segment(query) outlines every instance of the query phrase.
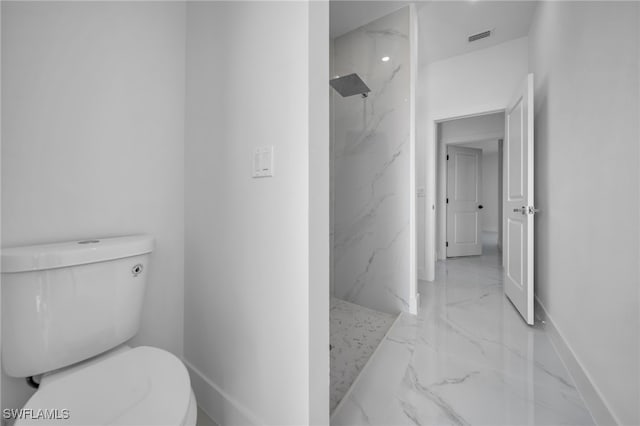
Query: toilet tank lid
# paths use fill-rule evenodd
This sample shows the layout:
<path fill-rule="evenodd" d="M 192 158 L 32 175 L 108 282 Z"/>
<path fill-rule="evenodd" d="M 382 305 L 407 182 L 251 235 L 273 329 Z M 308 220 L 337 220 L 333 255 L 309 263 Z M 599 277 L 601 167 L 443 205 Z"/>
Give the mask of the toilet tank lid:
<path fill-rule="evenodd" d="M 154 247 L 154 238 L 149 235 L 131 235 L 118 237 L 87 239 L 48 244 L 6 248 L 2 249 L 1 260 L 2 273 L 13 273 L 42 270 L 66 267 L 112 260 L 150 253 Z"/>

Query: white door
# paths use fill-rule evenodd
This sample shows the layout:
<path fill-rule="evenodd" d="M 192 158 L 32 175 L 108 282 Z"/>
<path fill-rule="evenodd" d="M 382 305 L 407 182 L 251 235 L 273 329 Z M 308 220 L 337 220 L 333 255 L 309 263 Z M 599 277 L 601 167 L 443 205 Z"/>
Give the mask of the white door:
<path fill-rule="evenodd" d="M 447 214 L 447 238 L 446 249 L 447 257 L 482 255 L 482 248 L 480 230 L 481 223 L 480 212 L 483 207 L 480 198 L 482 191 L 482 150 L 478 149 L 453 146 L 448 146 L 447 155 L 447 198 L 446 202 Z"/>
<path fill-rule="evenodd" d="M 504 175 L 506 179 L 504 183 L 503 240 L 504 292 L 528 324 L 534 324 L 534 233 L 534 209 L 533 130 L 534 126 L 533 117 L 534 110 L 533 99 L 533 74 L 529 74 L 508 106 L 505 115 L 504 166 Z"/>

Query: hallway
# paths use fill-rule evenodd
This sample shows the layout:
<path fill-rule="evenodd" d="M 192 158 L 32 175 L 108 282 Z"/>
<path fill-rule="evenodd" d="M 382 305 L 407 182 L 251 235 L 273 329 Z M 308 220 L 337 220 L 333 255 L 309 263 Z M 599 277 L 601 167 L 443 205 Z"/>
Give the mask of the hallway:
<path fill-rule="evenodd" d="M 556 352 L 547 334 L 538 325 L 529 328 L 503 294 L 501 259 L 496 246 L 485 239 L 482 256 L 452 259 L 438 263 L 435 282 L 420 282 L 421 304 L 418 317 L 403 313 L 393 326 L 332 417 L 331 425 L 393 424 L 397 425 L 466 424 L 517 425 L 589 425 L 594 423 L 570 376 Z"/>

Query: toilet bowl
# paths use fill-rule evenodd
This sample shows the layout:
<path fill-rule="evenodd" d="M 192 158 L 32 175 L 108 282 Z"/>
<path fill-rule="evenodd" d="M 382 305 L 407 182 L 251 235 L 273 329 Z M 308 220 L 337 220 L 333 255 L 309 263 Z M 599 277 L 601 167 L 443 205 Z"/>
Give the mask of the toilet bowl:
<path fill-rule="evenodd" d="M 44 376 L 37 391 L 23 407 L 23 413 L 29 417 L 16 420 L 15 426 L 43 424 L 86 425 L 151 425 L 196 426 L 197 406 L 186 368 L 178 358 L 166 351 L 151 347 L 126 347 L 94 358 L 78 365 Z M 57 411 L 46 413 L 41 411 L 53 408 Z M 44 423 L 44 415 L 49 416 Z"/>
<path fill-rule="evenodd" d="M 132 348 L 125 345 L 139 330 L 144 297 L 154 244 L 153 238 L 146 235 L 130 236 L 67 242 L 2 249 L 2 368 L 11 377 L 40 378 L 38 390 L 16 414 L 15 426 L 32 425 L 152 425 L 191 426 L 196 425 L 197 407 L 186 367 L 176 356 L 162 349 L 146 346 Z"/>

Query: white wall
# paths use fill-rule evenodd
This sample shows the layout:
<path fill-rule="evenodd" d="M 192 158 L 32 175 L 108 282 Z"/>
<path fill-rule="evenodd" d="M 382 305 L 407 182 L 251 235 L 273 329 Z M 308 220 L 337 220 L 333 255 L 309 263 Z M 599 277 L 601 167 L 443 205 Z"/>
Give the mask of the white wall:
<path fill-rule="evenodd" d="M 504 136 L 504 130 L 505 126 L 504 113 L 487 114 L 452 120 L 441 123 L 438 136 L 441 142 L 448 143 L 465 143 L 465 146 L 471 146 L 468 142 L 476 142 L 483 145 L 486 141 L 491 141 L 491 146 L 487 144 L 486 148 L 493 148 L 497 150 L 494 140 Z M 484 149 L 486 146 L 475 146 Z"/>
<path fill-rule="evenodd" d="M 329 336 L 330 286 L 330 163 L 330 109 L 327 82 L 327 74 L 329 70 L 329 1 L 315 1 L 309 3 L 309 133 L 309 190 L 308 194 L 309 210 L 309 302 L 309 425 L 327 425 L 329 421 L 329 412 L 327 408 L 329 400 L 330 372 Z"/>
<path fill-rule="evenodd" d="M 0 409 L 5 407 L 3 398 L 4 396 L 3 392 L 4 386 L 4 376 L 3 372 L 0 372 Z M 1 290 L 0 292 L 0 352 L 1 354 L 2 342 L 2 320 L 1 322 L 2 315 Z M 2 133 L 0 130 L 0 189 L 1 191 L 2 161 Z M 0 129 L 2 129 L 2 85 L 0 84 Z M 0 4 L 0 52 L 1 54 L 2 38 L 2 33 L 1 28 L 2 24 L 2 8 Z M 0 243 L 2 240 L 2 228 L 1 224 L 2 210 L 2 200 L 0 195 Z M 0 83 L 2 81 L 2 67 L 0 66 Z M 0 57 L 0 65 L 2 62 Z M 1 271 L 1 265 L 0 267 L 0 273 Z"/>
<path fill-rule="evenodd" d="M 415 290 L 411 288 L 410 267 L 410 207 L 409 198 L 413 196 L 410 186 L 411 133 L 410 124 L 411 103 L 409 102 L 411 69 L 410 42 L 410 9 L 406 7 L 339 37 L 334 40 L 333 72 L 337 75 L 358 74 L 371 90 L 366 100 L 357 95 L 349 97 L 333 96 L 334 136 L 332 166 L 334 181 L 334 235 L 333 258 L 335 296 L 373 309 L 391 313 L 410 311 L 415 298 Z M 391 57 L 387 63 L 380 60 L 385 56 Z"/>
<path fill-rule="evenodd" d="M 426 196 L 423 203 L 418 203 L 418 263 L 419 279 L 434 280 L 434 263 L 436 256 L 436 210 L 443 213 L 445 199 L 436 195 L 436 176 L 438 155 L 442 159 L 444 152 L 437 153 L 435 139 L 435 121 L 504 109 L 518 86 L 527 74 L 527 38 L 521 38 L 485 49 L 436 62 L 420 70 L 418 86 L 417 139 L 417 159 L 425 159 L 417 162 L 417 178 L 420 186 L 426 186 Z M 440 245 L 439 254 L 444 256 L 444 246 Z"/>
<path fill-rule="evenodd" d="M 185 355 L 199 403 L 218 424 L 305 424 L 328 423 L 328 390 L 314 388 L 323 380 L 328 387 L 328 237 L 328 93 L 327 88 L 328 54 L 327 4 L 309 6 L 308 2 L 194 2 L 187 5 L 187 98 L 185 194 L 186 201 L 185 270 Z M 254 147 L 274 145 L 275 177 L 252 180 L 250 166 Z"/>
<path fill-rule="evenodd" d="M 535 206 L 543 210 L 536 218 L 536 292 L 539 300 L 610 409 L 619 424 L 636 425 L 640 423 L 639 318 L 639 215 L 639 74 L 639 5 L 635 2 L 545 2 L 540 4 L 530 35 L 530 68 L 535 78 Z"/>
<path fill-rule="evenodd" d="M 497 233 L 500 225 L 498 215 L 498 152 L 488 152 L 483 149 L 482 162 L 482 184 L 483 204 L 484 208 L 482 212 L 482 230 L 486 232 L 493 232 Z M 497 145 L 497 141 L 493 142 Z"/>
<path fill-rule="evenodd" d="M 335 131 L 334 126 L 335 122 L 334 115 L 334 108 L 331 107 L 336 96 L 340 96 L 330 86 L 326 89 L 329 91 L 330 114 L 329 118 L 330 124 L 330 179 L 330 260 L 330 295 L 332 298 L 335 294 L 335 275 L 333 258 L 334 254 L 335 232 L 334 234 L 335 210 L 335 174 L 333 171 L 332 161 L 334 153 L 334 149 Z M 329 44 L 329 63 L 330 71 L 327 79 L 329 80 L 335 76 L 334 67 L 334 39 L 330 39 Z"/>
<path fill-rule="evenodd" d="M 183 181 L 185 6 L 177 3 L 21 2 L 2 2 L 2 247 L 84 238 L 147 232 L 157 237 L 140 331 L 131 343 L 159 346 L 181 356 L 183 343 Z M 31 392 L 22 379 L 4 379 L 3 407 L 19 408 Z"/>
<path fill-rule="evenodd" d="M 4 387 L 4 372 L 0 372 L 0 408 L 4 408 L 4 395 L 3 391 Z M 2 291 L 0 291 L 0 354 L 2 350 Z M 0 130 L 0 191 L 2 187 L 2 133 Z M 2 5 L 0 5 L 0 54 L 2 51 Z M 0 84 L 0 129 L 2 129 L 2 84 Z M 0 243 L 2 240 L 2 198 L 0 195 Z M 2 81 L 2 68 L 0 65 L 0 82 Z M 0 272 L 2 272 L 2 268 L 0 265 Z M 2 63 L 1 57 L 0 59 L 0 64 Z"/>

